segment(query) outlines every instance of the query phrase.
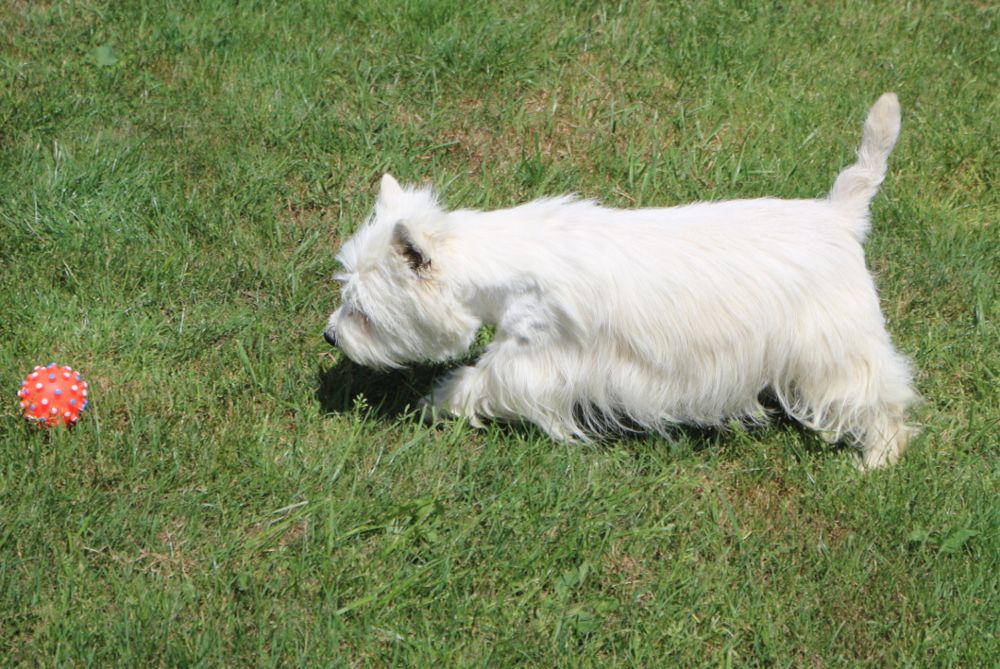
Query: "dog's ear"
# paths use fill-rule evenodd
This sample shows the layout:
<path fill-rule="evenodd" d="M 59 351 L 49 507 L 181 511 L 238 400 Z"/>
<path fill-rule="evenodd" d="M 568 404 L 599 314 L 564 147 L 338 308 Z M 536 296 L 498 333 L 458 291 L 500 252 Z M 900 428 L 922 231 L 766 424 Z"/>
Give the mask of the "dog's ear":
<path fill-rule="evenodd" d="M 402 188 L 398 181 L 387 172 L 382 178 L 380 184 L 379 200 L 384 203 L 390 203 L 399 199 L 404 193 Z"/>
<path fill-rule="evenodd" d="M 400 254 L 414 272 L 418 274 L 430 267 L 431 261 L 424 245 L 418 242 L 410 229 L 402 222 L 398 222 L 393 229 L 393 246 Z"/>

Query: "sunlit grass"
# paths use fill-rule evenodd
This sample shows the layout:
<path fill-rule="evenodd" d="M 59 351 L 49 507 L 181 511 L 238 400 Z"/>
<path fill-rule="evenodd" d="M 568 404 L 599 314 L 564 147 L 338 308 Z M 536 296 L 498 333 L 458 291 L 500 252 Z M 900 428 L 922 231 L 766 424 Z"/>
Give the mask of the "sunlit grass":
<path fill-rule="evenodd" d="M 0 412 L 0 665 L 108 666 L 989 666 L 997 661 L 998 559 L 998 343 L 997 12 L 986 3 L 712 3 L 212 2 L 12 2 L 0 11 L 0 372 L 10 393 Z M 450 206 L 505 206 L 542 194 L 573 191 L 620 206 L 667 205 L 698 199 L 822 195 L 851 157 L 867 107 L 886 89 L 900 94 L 905 124 L 874 212 L 869 252 L 895 343 L 917 363 L 923 433 L 897 468 L 863 476 L 853 470 L 849 451 L 828 448 L 787 422 L 749 432 L 679 430 L 672 439 L 640 438 L 589 446 L 554 444 L 532 428 L 423 427 L 407 410 L 431 386 L 435 369 L 383 375 L 345 363 L 319 336 L 335 298 L 333 250 L 366 217 L 380 173 L 435 183 Z M 15 392 L 24 372 L 53 360 L 83 369 L 93 384 L 93 404 L 75 432 L 38 433 L 18 418 Z"/>

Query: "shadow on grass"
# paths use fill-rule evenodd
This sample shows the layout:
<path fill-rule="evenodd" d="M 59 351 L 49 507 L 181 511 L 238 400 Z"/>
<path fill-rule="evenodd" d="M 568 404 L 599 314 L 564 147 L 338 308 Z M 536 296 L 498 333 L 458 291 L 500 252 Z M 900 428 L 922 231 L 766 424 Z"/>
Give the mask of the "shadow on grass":
<path fill-rule="evenodd" d="M 430 392 L 437 380 L 453 367 L 444 365 L 415 367 L 401 370 L 379 371 L 366 368 L 343 358 L 334 365 L 318 372 L 316 397 L 325 412 L 336 414 L 350 413 L 362 399 L 374 419 L 389 421 L 396 420 L 414 409 L 419 399 Z M 662 448 L 665 443 L 695 453 L 722 448 L 734 439 L 733 430 L 724 428 L 678 425 L 670 427 L 662 434 L 655 435 L 637 428 L 633 429 L 626 424 L 624 430 L 613 430 L 593 441 L 590 446 L 599 449 L 622 445 L 638 454 L 650 448 Z M 854 449 L 846 443 L 827 444 L 812 431 L 784 413 L 777 400 L 765 393 L 761 399 L 770 419 L 761 425 L 750 425 L 745 428 L 751 439 L 769 432 L 793 432 L 799 437 L 795 441 L 805 453 L 814 454 L 825 453 L 832 454 Z M 493 421 L 488 429 L 498 431 L 501 436 L 529 442 L 548 439 L 547 435 L 534 424 L 515 421 Z"/>
<path fill-rule="evenodd" d="M 343 357 L 336 364 L 319 372 L 317 376 L 316 398 L 325 412 L 338 414 L 351 412 L 361 398 L 370 409 L 372 417 L 392 421 L 415 407 L 419 399 L 430 392 L 436 378 L 446 372 L 448 368 L 441 366 L 433 366 L 384 371 L 373 370 L 358 365 Z"/>

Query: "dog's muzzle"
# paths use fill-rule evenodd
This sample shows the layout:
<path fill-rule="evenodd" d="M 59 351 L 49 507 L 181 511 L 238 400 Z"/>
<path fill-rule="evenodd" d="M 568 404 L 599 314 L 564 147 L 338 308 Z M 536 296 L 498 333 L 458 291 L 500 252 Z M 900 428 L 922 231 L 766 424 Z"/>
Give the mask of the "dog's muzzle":
<path fill-rule="evenodd" d="M 325 330 L 323 334 L 324 339 L 332 346 L 337 347 L 338 343 L 336 335 L 336 332 L 332 327 Z"/>

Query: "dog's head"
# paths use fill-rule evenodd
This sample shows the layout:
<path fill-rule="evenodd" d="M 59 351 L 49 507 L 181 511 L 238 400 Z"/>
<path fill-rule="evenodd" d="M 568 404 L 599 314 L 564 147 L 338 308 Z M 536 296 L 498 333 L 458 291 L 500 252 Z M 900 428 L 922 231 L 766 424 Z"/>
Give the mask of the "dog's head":
<path fill-rule="evenodd" d="M 460 356 L 468 350 L 480 323 L 461 298 L 455 277 L 450 274 L 456 257 L 448 215 L 439 205 L 430 189 L 403 188 L 391 175 L 382 177 L 380 192 L 372 216 L 340 250 L 337 258 L 343 270 L 334 277 L 341 285 L 341 305 L 329 318 L 324 337 L 358 364 L 374 367 L 400 367 L 410 362 L 441 361 Z"/>

